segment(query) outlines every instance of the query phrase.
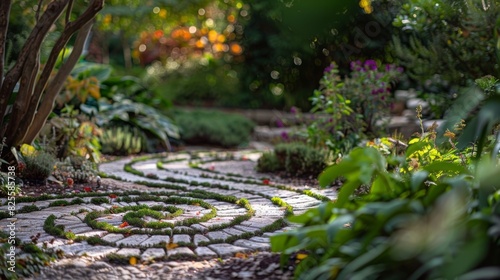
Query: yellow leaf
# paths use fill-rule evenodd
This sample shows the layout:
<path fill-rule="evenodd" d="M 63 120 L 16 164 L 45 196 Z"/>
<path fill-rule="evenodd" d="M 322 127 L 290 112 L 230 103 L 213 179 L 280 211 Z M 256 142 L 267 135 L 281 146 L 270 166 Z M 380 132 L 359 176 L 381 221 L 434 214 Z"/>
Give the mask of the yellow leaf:
<path fill-rule="evenodd" d="M 306 259 L 304 258 L 308 257 L 308 255 L 303 253 L 299 253 L 296 255 L 296 259 L 301 260 Z"/>
<path fill-rule="evenodd" d="M 34 147 L 30 145 L 26 144 L 23 144 L 21 147 L 21 152 L 23 156 L 29 156 L 33 155 L 36 151 Z"/>
<path fill-rule="evenodd" d="M 166 249 L 169 250 L 171 250 L 177 248 L 179 245 L 175 243 L 171 242 L 172 243 L 168 243 L 166 246 Z"/>
<path fill-rule="evenodd" d="M 133 257 L 130 257 L 129 261 L 130 265 L 134 266 L 135 265 L 137 264 L 137 258 L 132 256 Z"/>
<path fill-rule="evenodd" d="M 241 253 L 242 252 L 237 252 L 235 255 L 236 258 L 240 258 L 245 259 L 247 258 L 247 254 Z"/>

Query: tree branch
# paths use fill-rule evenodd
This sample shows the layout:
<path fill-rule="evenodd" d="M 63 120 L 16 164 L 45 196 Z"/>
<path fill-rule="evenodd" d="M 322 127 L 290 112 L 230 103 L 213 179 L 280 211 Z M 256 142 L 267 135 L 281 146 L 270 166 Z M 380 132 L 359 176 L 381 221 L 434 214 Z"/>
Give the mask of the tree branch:
<path fill-rule="evenodd" d="M 79 31 L 74 44 L 73 49 L 66 62 L 62 65 L 54 78 L 48 86 L 45 95 L 43 96 L 43 100 L 35 115 L 34 112 L 29 120 L 30 125 L 29 128 L 24 130 L 26 132 L 24 136 L 21 140 L 21 143 L 31 143 L 38 135 L 40 130 L 41 130 L 54 106 L 55 98 L 62 88 L 68 76 L 80 58 L 87 37 L 91 29 L 93 23 L 89 20 Z M 40 102 L 34 102 L 32 100 L 31 104 L 37 104 Z"/>
<path fill-rule="evenodd" d="M 74 21 L 67 24 L 64 29 L 61 35 L 56 42 L 52 50 L 41 74 L 39 80 L 35 89 L 35 95 L 42 93 L 46 86 L 51 73 L 54 67 L 60 52 L 61 52 L 73 34 L 94 18 L 97 13 L 101 10 L 104 4 L 104 0 L 92 0 L 87 9 Z"/>
<path fill-rule="evenodd" d="M 68 0 L 57 0 L 50 3 L 45 11 L 38 21 L 27 39 L 13 68 L 7 72 L 1 88 L 0 89 L 0 115 L 2 118 L 0 122 L 0 127 L 2 127 L 5 118 L 4 114 L 8 104 L 8 101 L 13 91 L 16 84 L 25 70 L 25 64 L 30 53 L 38 52 L 46 35 L 54 23 L 59 17 L 67 4 Z M 0 135 L 4 135 L 5 128 L 0 134 Z"/>

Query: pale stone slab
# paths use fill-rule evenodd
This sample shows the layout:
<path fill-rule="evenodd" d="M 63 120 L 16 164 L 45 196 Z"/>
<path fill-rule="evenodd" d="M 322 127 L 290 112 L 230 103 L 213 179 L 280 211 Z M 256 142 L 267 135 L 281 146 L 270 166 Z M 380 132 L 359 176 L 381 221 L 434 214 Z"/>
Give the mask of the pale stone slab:
<path fill-rule="evenodd" d="M 207 259 L 217 257 L 217 254 L 213 251 L 211 250 L 207 247 L 197 247 L 194 252 L 195 252 L 195 254 L 204 259 Z"/>
<path fill-rule="evenodd" d="M 225 240 L 229 237 L 231 236 L 231 235 L 225 232 L 221 231 L 213 231 L 215 232 L 210 232 L 206 234 L 209 239 L 214 240 Z"/>
<path fill-rule="evenodd" d="M 186 247 L 180 247 L 170 250 L 167 251 L 167 256 L 169 257 L 181 255 L 190 255 L 194 256 L 195 255 L 193 252 L 193 251 Z"/>
<path fill-rule="evenodd" d="M 186 243 L 190 243 L 191 241 L 191 237 L 189 235 L 185 234 L 177 234 L 173 236 L 173 243 L 179 243 L 181 242 Z"/>
<path fill-rule="evenodd" d="M 208 231 L 208 228 L 205 227 L 199 224 L 194 224 L 189 227 L 193 228 L 195 230 L 203 233 Z"/>
<path fill-rule="evenodd" d="M 245 232 L 234 228 L 225 228 L 227 229 L 223 229 L 222 231 L 228 234 L 233 235 L 240 235 L 244 233 Z"/>
<path fill-rule="evenodd" d="M 270 241 L 269 237 L 261 237 L 255 236 L 249 239 L 251 241 L 263 243 L 269 243 Z"/>
<path fill-rule="evenodd" d="M 117 255 L 128 257 L 129 256 L 140 256 L 141 254 L 140 249 L 136 248 L 123 248 L 116 252 Z"/>
<path fill-rule="evenodd" d="M 161 248 L 150 248 L 146 250 L 145 251 L 141 256 L 141 260 L 146 261 L 158 258 L 161 258 L 165 256 L 165 250 Z"/>
<path fill-rule="evenodd" d="M 235 228 L 242 231 L 247 232 L 255 233 L 255 232 L 259 231 L 259 229 L 254 227 L 250 227 L 238 225 L 234 226 L 234 228 Z"/>
<path fill-rule="evenodd" d="M 169 243 L 170 239 L 170 237 L 166 235 L 156 235 L 152 236 L 140 244 L 142 246 L 151 246 L 159 244 L 163 242 L 168 243 Z"/>
<path fill-rule="evenodd" d="M 113 243 L 124 238 L 124 235 L 122 234 L 110 233 L 103 237 L 102 236 L 102 240 Z"/>
<path fill-rule="evenodd" d="M 144 241 L 150 237 L 147 235 L 143 235 L 139 234 L 141 235 L 133 235 L 123 239 L 116 242 L 117 245 L 124 244 L 124 245 L 137 246 Z"/>
<path fill-rule="evenodd" d="M 246 252 L 251 251 L 251 250 L 247 248 L 225 243 L 220 243 L 222 244 L 214 244 L 208 245 L 208 249 L 209 248 L 215 252 L 221 257 L 229 257 L 239 252 Z"/>
<path fill-rule="evenodd" d="M 102 257 L 112 253 L 114 253 L 119 249 L 107 246 L 91 246 L 93 247 L 87 250 L 83 250 L 78 253 L 79 256 L 81 256 L 85 255 L 89 257 Z"/>
<path fill-rule="evenodd" d="M 241 239 L 239 240 L 238 240 L 233 243 L 234 245 L 244 247 L 255 250 L 269 250 L 270 248 L 270 244 L 267 243 L 255 242 L 249 240 Z"/>
<path fill-rule="evenodd" d="M 102 236 L 107 233 L 106 231 L 98 230 L 92 230 L 90 231 L 84 232 L 76 234 L 74 234 L 78 237 L 85 237 L 98 236 Z"/>
<path fill-rule="evenodd" d="M 271 224 L 275 221 L 275 219 L 267 218 L 252 218 L 248 220 L 241 223 L 242 226 L 247 226 L 251 227 L 262 228 Z"/>
<path fill-rule="evenodd" d="M 206 237 L 202 235 L 198 234 L 197 234 L 194 236 L 194 240 L 193 242 L 197 247 L 200 242 L 209 242 L 210 240 Z"/>

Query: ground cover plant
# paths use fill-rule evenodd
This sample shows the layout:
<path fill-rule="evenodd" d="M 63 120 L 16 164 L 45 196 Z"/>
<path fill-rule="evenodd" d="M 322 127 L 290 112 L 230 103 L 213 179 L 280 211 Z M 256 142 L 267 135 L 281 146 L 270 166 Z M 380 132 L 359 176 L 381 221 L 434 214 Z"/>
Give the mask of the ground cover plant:
<path fill-rule="evenodd" d="M 244 145 L 248 143 L 255 124 L 250 120 L 242 116 L 213 110 L 195 110 L 191 111 L 179 111 L 175 112 L 175 120 L 181 131 L 180 134 L 181 138 L 185 143 L 194 144 L 215 145 L 225 147 L 236 147 Z"/>
<path fill-rule="evenodd" d="M 494 143 L 498 143 L 500 133 L 494 127 L 500 120 L 494 113 L 500 109 L 500 100 L 497 95 L 486 102 L 472 122 L 476 124 L 466 128 L 457 139 L 458 132 L 447 131 L 445 136 L 450 140 L 442 146 L 435 142 L 436 134 L 433 130 L 416 138 L 403 153 L 396 154 L 393 146 L 390 154 L 384 153 L 381 144 L 356 148 L 338 164 L 328 167 L 319 177 L 320 184 L 325 187 L 341 177 L 344 181 L 336 201 L 328 202 L 299 216 L 288 219 L 303 226 L 297 230 L 283 233 L 271 238 L 272 250 L 282 252 L 283 261 L 293 253 L 299 253 L 302 259 L 295 272 L 297 279 L 429 279 L 462 277 L 466 279 L 493 279 L 500 274 L 500 226 L 498 222 L 500 215 L 500 187 L 496 178 L 499 171 L 499 144 L 490 145 L 486 138 L 495 138 Z M 369 193 L 353 197 L 354 191 L 362 186 L 368 186 Z"/>
<path fill-rule="evenodd" d="M 284 143 L 276 145 L 273 151 L 265 153 L 260 157 L 257 163 L 257 170 L 260 172 L 284 172 L 288 175 L 300 177 L 317 176 L 326 166 L 327 159 L 323 150 L 315 148 L 303 143 L 295 142 L 290 143 Z"/>

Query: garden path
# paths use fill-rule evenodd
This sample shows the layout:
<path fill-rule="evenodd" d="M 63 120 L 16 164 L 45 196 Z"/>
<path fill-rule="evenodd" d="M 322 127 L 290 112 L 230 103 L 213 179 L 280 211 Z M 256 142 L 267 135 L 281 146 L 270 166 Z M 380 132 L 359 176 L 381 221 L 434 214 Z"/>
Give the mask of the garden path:
<path fill-rule="evenodd" d="M 291 183 L 285 180 L 256 172 L 254 167 L 261 151 L 242 150 L 236 151 L 205 152 L 201 151 L 182 152 L 136 159 L 128 158 L 102 164 L 99 169 L 113 179 L 103 179 L 101 183 L 112 187 L 114 191 L 101 191 L 70 195 L 64 199 L 73 205 L 56 206 L 59 198 L 50 198 L 17 204 L 17 209 L 36 204 L 36 211 L 16 214 L 16 237 L 25 242 L 30 242 L 35 234 L 39 244 L 62 251 L 66 257 L 31 279 L 204 279 L 259 279 L 287 279 L 281 273 L 275 263 L 268 263 L 273 255 L 266 253 L 254 255 L 256 251 L 265 252 L 270 250 L 269 237 L 277 233 L 295 228 L 285 220 L 287 215 L 302 213 L 326 200 L 336 199 L 336 192 L 332 189 L 318 189 L 298 181 Z M 44 230 L 50 215 L 56 216 L 53 225 L 63 225 L 65 231 L 87 240 L 73 241 L 61 236 L 54 236 Z M 222 272 L 224 260 L 232 260 L 233 266 L 246 257 L 254 260 L 231 268 L 224 274 L 213 270 L 217 265 Z M 7 220 L 0 220 L 0 229 L 6 231 Z M 212 272 L 204 273 L 209 268 Z"/>

